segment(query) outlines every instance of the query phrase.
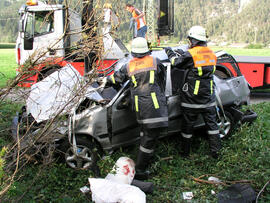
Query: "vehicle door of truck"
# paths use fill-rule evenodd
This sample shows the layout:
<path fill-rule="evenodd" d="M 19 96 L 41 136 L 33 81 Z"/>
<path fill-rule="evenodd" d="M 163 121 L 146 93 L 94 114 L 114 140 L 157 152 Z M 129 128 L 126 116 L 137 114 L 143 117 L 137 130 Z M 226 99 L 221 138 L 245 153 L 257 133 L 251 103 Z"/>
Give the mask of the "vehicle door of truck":
<path fill-rule="evenodd" d="M 63 35 L 64 30 L 63 11 L 65 11 L 61 8 L 57 10 L 51 6 L 50 9 L 44 9 L 30 8 L 25 14 L 24 27 L 24 31 L 22 34 L 23 40 L 21 40 L 21 60 L 20 64 L 23 64 L 30 56 L 34 60 L 38 59 L 40 60 L 51 57 L 64 57 L 64 45 L 63 47 L 64 42 Z"/>

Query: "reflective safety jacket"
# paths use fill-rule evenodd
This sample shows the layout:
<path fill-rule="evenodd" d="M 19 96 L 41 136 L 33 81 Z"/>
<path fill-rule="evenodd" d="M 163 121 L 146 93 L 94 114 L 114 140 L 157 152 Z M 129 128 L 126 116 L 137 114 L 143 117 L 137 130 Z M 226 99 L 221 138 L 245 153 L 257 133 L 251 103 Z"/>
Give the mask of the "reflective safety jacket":
<path fill-rule="evenodd" d="M 171 61 L 173 68 L 187 69 L 187 72 L 182 90 L 182 101 L 181 106 L 189 108 L 205 108 L 217 105 L 215 104 L 215 94 L 213 81 L 213 77 L 216 67 L 216 63 L 217 61 L 216 56 L 212 50 L 206 46 L 196 46 L 181 54 L 183 55 L 177 56 L 174 54 L 170 54 L 169 58 Z"/>
<path fill-rule="evenodd" d="M 144 16 L 142 17 L 141 17 L 136 20 L 137 26 L 137 30 L 138 30 L 147 24 L 146 23 Z M 132 12 L 132 16 L 133 18 L 137 18 L 141 13 L 142 12 L 137 9 L 135 7 L 134 10 Z"/>
<path fill-rule="evenodd" d="M 130 78 L 131 84 L 131 94 L 133 102 L 134 109 L 136 113 L 138 123 L 142 124 L 144 127 L 149 128 L 168 127 L 168 115 L 166 99 L 164 91 L 165 91 L 165 68 L 158 59 L 148 55 L 141 58 L 133 58 L 129 63 L 122 66 L 120 70 L 111 75 L 109 79 L 112 83 L 122 83 Z"/>

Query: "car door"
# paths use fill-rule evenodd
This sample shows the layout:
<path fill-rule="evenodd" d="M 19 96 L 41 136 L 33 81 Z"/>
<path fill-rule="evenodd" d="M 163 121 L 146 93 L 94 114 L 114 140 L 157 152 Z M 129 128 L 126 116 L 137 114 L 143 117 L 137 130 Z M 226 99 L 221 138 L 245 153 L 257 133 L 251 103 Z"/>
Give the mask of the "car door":
<path fill-rule="evenodd" d="M 113 147 L 121 146 L 126 145 L 133 143 L 140 138 L 140 127 L 138 123 L 137 122 L 135 113 L 132 109 L 129 86 L 129 81 L 123 85 L 124 87 L 119 91 L 121 91 L 119 95 L 112 105 L 111 110 L 112 140 L 111 138 Z"/>
<path fill-rule="evenodd" d="M 162 63 L 167 67 L 166 70 L 166 83 L 165 94 L 167 99 L 168 111 L 169 122 L 168 129 L 168 134 L 177 133 L 175 132 L 180 132 L 181 124 L 181 115 L 182 117 L 181 108 L 181 97 L 179 93 L 180 92 L 176 90 L 175 86 L 178 86 L 179 82 L 179 79 L 181 82 L 183 74 L 183 71 L 179 71 L 179 69 L 172 70 L 171 68 L 171 64 L 169 63 Z M 174 80 L 171 79 L 173 78 Z"/>

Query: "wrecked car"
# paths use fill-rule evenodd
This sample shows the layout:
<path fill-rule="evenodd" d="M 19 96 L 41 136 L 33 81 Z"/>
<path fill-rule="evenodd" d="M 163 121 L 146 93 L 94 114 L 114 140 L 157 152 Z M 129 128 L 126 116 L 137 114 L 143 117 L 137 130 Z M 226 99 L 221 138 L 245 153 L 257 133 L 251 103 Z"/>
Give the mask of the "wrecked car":
<path fill-rule="evenodd" d="M 132 145 L 138 141 L 140 137 L 140 127 L 136 120 L 135 112 L 133 112 L 130 101 L 129 81 L 117 87 L 100 87 L 97 83 L 92 86 L 93 90 L 88 96 L 78 102 L 76 107 L 66 116 L 67 120 L 62 122 L 62 125 L 54 130 L 55 136 L 55 141 L 67 165 L 75 169 L 85 169 L 90 168 L 95 165 L 102 152 L 107 151 L 109 152 L 115 149 L 123 146 Z M 241 73 L 237 64 L 233 57 L 225 52 L 221 51 L 216 53 L 218 61 L 214 78 L 217 98 L 216 97 L 218 122 L 221 138 L 228 137 L 237 124 L 254 121 L 257 117 L 256 113 L 250 110 L 243 112 L 240 107 L 249 104 L 249 98 L 250 90 L 247 82 Z M 181 128 L 181 119 L 182 115 L 180 106 L 181 98 L 180 92 L 178 88 L 183 80 L 184 76 L 184 72 L 178 69 L 176 70 L 172 69 L 167 56 L 163 50 L 158 51 L 152 51 L 152 55 L 159 58 L 166 67 L 166 88 L 165 92 L 167 99 L 169 118 L 169 125 L 167 130 L 163 132 L 161 137 L 179 133 Z M 17 138 L 17 132 L 21 132 L 18 128 L 22 127 L 25 120 L 34 120 L 33 116 L 25 109 L 14 118 L 13 127 L 13 136 Z M 125 63 L 132 59 L 129 54 L 111 66 L 116 72 Z M 36 122 L 34 130 L 30 130 L 26 133 L 34 135 L 44 125 Z M 203 128 L 205 124 L 202 117 L 198 117 L 195 128 Z"/>

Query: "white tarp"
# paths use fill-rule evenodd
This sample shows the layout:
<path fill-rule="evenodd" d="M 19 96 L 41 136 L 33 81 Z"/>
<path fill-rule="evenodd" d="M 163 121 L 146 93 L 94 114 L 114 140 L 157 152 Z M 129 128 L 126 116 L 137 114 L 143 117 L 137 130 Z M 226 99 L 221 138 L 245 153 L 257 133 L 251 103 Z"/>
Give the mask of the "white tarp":
<path fill-rule="evenodd" d="M 114 182 L 106 179 L 98 178 L 89 178 L 90 187 L 92 194 L 92 201 L 96 203 L 146 203 L 146 197 L 145 193 L 141 191 L 138 187 L 127 184 L 119 183 Z"/>
<path fill-rule="evenodd" d="M 80 96 L 75 96 L 78 91 L 82 88 L 83 82 L 82 78 L 79 73 L 72 65 L 69 64 L 64 67 L 48 76 L 46 78 L 32 86 L 30 94 L 26 102 L 27 109 L 27 113 L 31 113 L 37 122 L 40 122 L 54 117 L 54 116 L 68 113 L 72 112 L 81 99 Z"/>
<path fill-rule="evenodd" d="M 90 189 L 92 193 L 92 201 L 96 203 L 146 203 L 146 196 L 144 192 L 139 188 L 135 186 L 130 185 L 135 175 L 135 164 L 133 160 L 127 157 L 120 157 L 116 162 L 111 172 L 104 179 L 100 178 L 89 178 L 88 180 L 90 184 Z"/>

